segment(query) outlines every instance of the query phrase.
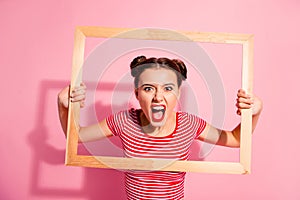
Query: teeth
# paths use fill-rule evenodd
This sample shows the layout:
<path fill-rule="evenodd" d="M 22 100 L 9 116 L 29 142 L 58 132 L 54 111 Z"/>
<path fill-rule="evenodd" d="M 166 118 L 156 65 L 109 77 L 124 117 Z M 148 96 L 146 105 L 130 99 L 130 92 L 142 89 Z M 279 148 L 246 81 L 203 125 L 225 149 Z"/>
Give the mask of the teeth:
<path fill-rule="evenodd" d="M 157 110 L 164 110 L 164 106 L 153 106 L 152 109 Z"/>

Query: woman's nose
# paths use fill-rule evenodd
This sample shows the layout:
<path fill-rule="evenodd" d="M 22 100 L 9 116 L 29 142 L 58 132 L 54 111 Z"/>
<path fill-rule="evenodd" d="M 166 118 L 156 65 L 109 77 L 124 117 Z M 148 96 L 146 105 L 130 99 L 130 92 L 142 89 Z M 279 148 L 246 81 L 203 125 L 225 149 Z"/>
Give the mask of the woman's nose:
<path fill-rule="evenodd" d="M 160 90 L 158 90 L 155 92 L 154 99 L 156 102 L 159 102 L 163 100 L 163 92 Z"/>

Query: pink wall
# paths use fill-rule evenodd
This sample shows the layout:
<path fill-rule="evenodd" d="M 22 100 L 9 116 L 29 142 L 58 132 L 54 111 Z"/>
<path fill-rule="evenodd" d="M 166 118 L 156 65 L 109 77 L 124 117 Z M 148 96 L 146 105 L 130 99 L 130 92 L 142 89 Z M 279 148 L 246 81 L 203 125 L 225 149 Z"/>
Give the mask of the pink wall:
<path fill-rule="evenodd" d="M 264 101 L 264 110 L 253 138 L 253 147 L 252 174 L 247 176 L 235 175 L 221 175 L 189 173 L 187 176 L 185 193 L 188 200 L 206 199 L 271 199 L 275 200 L 284 199 L 295 200 L 300 198 L 299 186 L 300 182 L 300 158 L 298 154 L 300 137 L 297 127 L 299 108 L 298 102 L 300 98 L 299 89 L 299 65 L 300 31 L 299 27 L 300 17 L 300 4 L 297 0 L 279 1 L 255 1 L 251 0 L 239 1 L 234 0 L 224 1 L 176 1 L 172 0 L 144 2 L 135 0 L 125 2 L 113 0 L 105 1 L 43 1 L 32 1 L 1 0 L 0 5 L 0 48 L 1 54 L 0 65 L 2 69 L 0 90 L 2 99 L 0 146 L 1 163 L 0 182 L 0 199 L 48 199 L 92 200 L 97 199 L 124 199 L 123 176 L 120 171 L 69 167 L 63 166 L 65 141 L 60 128 L 56 108 L 56 95 L 61 88 L 68 83 L 70 77 L 74 27 L 78 25 L 88 25 L 122 27 L 151 27 L 184 30 L 249 33 L 255 34 L 255 91 Z"/>

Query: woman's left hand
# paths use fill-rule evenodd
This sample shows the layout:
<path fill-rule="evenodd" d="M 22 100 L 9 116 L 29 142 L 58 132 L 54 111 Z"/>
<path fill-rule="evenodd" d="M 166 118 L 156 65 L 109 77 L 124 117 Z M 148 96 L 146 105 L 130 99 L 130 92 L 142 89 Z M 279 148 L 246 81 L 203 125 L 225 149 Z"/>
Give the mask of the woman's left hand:
<path fill-rule="evenodd" d="M 252 114 L 255 115 L 260 114 L 260 113 L 262 109 L 262 101 L 257 96 L 253 95 L 246 94 L 246 93 L 243 89 L 239 89 L 237 95 L 237 101 L 236 105 L 237 109 L 237 114 L 240 115 L 241 115 L 241 110 L 243 109 L 247 109 L 252 108 Z"/>

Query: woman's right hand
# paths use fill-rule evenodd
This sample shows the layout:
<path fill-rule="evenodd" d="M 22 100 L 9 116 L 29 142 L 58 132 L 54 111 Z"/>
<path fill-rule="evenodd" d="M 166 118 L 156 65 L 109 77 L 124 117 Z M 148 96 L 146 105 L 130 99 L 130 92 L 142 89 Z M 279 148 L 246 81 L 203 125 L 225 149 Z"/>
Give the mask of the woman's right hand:
<path fill-rule="evenodd" d="M 80 107 L 84 107 L 85 103 L 86 93 L 86 87 L 84 83 L 81 83 L 80 86 L 75 87 L 71 92 L 71 96 L 70 97 L 72 102 L 80 102 Z M 69 91 L 70 87 L 68 86 L 67 86 L 60 91 L 58 95 L 58 100 L 59 104 L 66 108 L 68 108 L 69 98 Z"/>

